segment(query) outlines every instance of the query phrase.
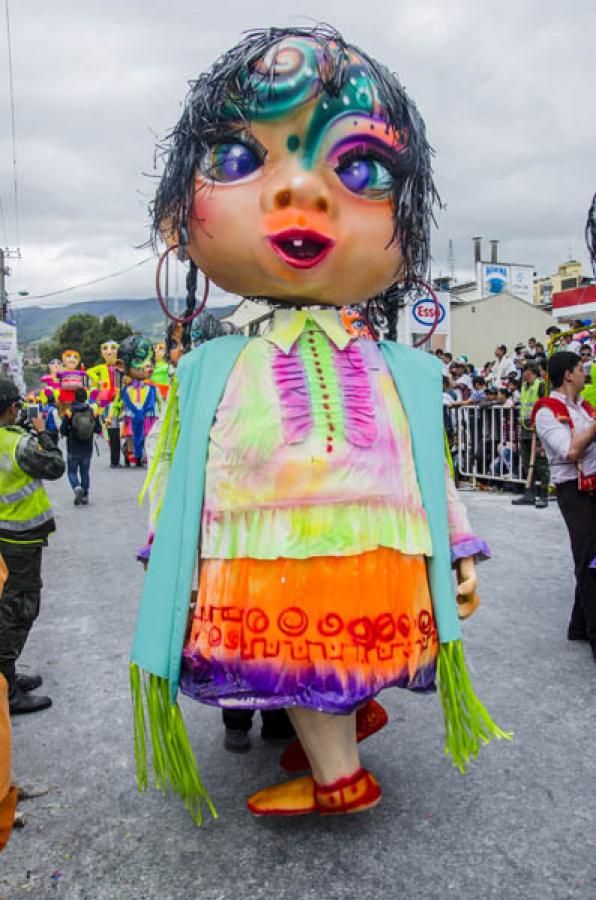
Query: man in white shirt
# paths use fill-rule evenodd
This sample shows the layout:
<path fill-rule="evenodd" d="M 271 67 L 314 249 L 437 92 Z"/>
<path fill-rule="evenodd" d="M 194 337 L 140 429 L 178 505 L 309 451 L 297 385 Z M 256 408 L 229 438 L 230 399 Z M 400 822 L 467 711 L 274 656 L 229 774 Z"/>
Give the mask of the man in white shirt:
<path fill-rule="evenodd" d="M 551 470 L 551 477 L 557 488 L 557 501 L 569 533 L 575 568 L 576 584 L 575 599 L 568 630 L 569 640 L 585 640 L 589 642 L 596 663 L 596 492 L 590 493 L 578 490 L 578 462 L 585 476 L 596 474 L 596 422 L 591 410 L 580 401 L 580 393 L 584 386 L 585 377 L 582 363 L 578 355 L 567 351 L 559 351 L 550 358 L 548 367 L 551 389 L 550 397 L 540 401 L 536 406 L 535 424 L 537 433 L 547 454 Z"/>
<path fill-rule="evenodd" d="M 495 360 L 489 377 L 493 385 L 498 388 L 505 387 L 507 376 L 511 373 L 516 371 L 516 367 L 512 359 L 507 356 L 507 347 L 504 345 L 497 345 L 495 352 Z"/>

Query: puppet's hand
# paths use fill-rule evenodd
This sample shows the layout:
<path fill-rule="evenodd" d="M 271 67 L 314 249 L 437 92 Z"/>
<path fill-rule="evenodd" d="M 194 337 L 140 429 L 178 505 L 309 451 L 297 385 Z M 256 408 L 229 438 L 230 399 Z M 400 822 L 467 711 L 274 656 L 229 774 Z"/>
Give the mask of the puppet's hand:
<path fill-rule="evenodd" d="M 472 615 L 480 604 L 480 599 L 476 593 L 477 583 L 477 578 L 474 557 L 466 557 L 457 561 L 456 567 L 458 586 L 457 602 L 458 604 L 458 614 L 460 619 L 465 619 Z"/>

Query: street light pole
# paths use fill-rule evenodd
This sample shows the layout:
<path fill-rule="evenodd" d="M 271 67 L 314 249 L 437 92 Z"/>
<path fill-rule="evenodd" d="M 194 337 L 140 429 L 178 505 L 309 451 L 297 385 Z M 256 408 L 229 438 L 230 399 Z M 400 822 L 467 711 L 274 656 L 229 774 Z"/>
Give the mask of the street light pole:
<path fill-rule="evenodd" d="M 0 321 L 5 321 L 6 315 L 6 306 L 5 283 L 5 255 L 4 251 L 0 246 Z"/>

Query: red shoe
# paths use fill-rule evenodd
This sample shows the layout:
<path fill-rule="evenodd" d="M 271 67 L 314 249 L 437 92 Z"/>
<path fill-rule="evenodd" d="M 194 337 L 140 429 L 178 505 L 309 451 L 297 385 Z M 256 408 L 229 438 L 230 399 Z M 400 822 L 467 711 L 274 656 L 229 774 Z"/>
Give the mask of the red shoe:
<path fill-rule="evenodd" d="M 248 808 L 255 816 L 264 816 L 281 815 L 285 816 L 302 815 L 314 812 L 317 807 L 315 801 L 315 784 L 311 775 L 300 778 L 262 790 L 251 796 L 246 803 Z"/>
<path fill-rule="evenodd" d="M 315 784 L 315 800 L 319 814 L 326 815 L 346 814 L 361 812 L 374 807 L 380 802 L 382 792 L 379 783 L 371 773 L 361 768 L 350 777 L 341 779 L 330 785 L 323 786 Z"/>
<path fill-rule="evenodd" d="M 356 724 L 357 740 L 359 743 L 382 729 L 388 723 L 388 716 L 386 710 L 375 700 L 370 700 L 356 712 Z M 310 771 L 310 764 L 299 740 L 294 740 L 284 751 L 280 759 L 280 765 L 282 769 L 288 772 Z"/>
<path fill-rule="evenodd" d="M 351 776 L 341 779 L 330 785 L 317 785 L 311 776 L 305 776 L 286 783 L 267 788 L 251 796 L 247 802 L 248 809 L 256 816 L 288 816 L 303 815 L 317 812 L 321 815 L 351 814 L 364 811 L 378 805 L 382 795 L 381 789 L 375 777 L 369 772 L 361 768 Z"/>

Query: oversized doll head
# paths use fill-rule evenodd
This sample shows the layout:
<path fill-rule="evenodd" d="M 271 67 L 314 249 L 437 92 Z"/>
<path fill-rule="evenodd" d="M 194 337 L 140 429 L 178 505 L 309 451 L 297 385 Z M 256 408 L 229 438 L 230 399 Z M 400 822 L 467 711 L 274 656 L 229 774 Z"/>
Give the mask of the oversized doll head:
<path fill-rule="evenodd" d="M 81 361 L 81 357 L 77 350 L 65 350 L 62 354 L 62 362 L 64 370 L 73 371 L 79 369 Z"/>
<path fill-rule="evenodd" d="M 63 368 L 63 362 L 59 359 L 52 359 L 48 364 L 48 369 L 51 376 L 55 377 L 61 372 Z"/>
<path fill-rule="evenodd" d="M 125 339 L 119 346 L 119 358 L 123 363 L 126 374 L 133 379 L 142 380 L 150 376 L 146 373 L 153 370 L 153 349 L 151 343 L 144 337 L 133 335 Z"/>
<path fill-rule="evenodd" d="M 115 365 L 118 357 L 118 353 L 119 343 L 113 340 L 107 340 L 101 344 L 100 348 L 102 357 L 106 365 Z"/>
<path fill-rule="evenodd" d="M 394 74 L 329 28 L 273 29 L 252 32 L 192 83 L 184 111 L 164 150 L 167 160 L 153 207 L 154 232 L 174 244 L 220 288 L 240 295 L 270 299 L 292 305 L 324 304 L 338 306 L 394 296 L 395 287 L 408 287 L 424 274 L 429 255 L 428 236 L 436 194 L 431 172 L 431 152 L 420 115 Z"/>

